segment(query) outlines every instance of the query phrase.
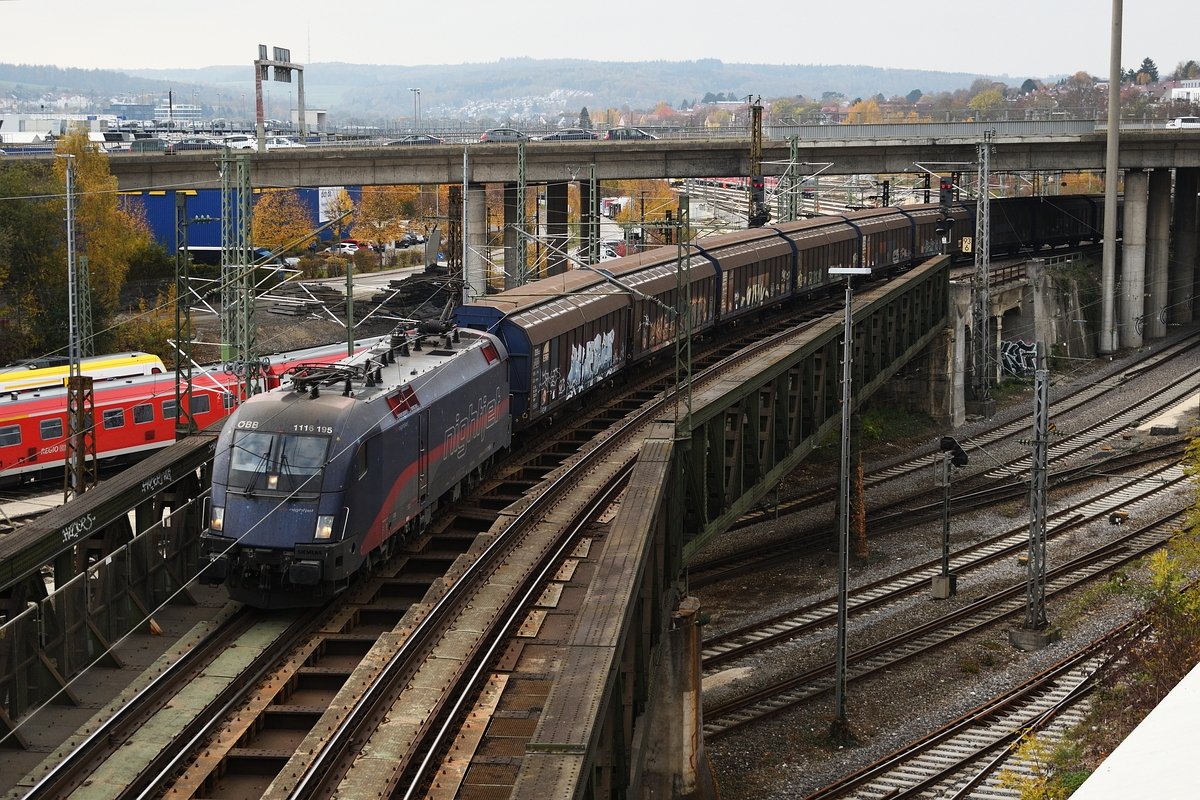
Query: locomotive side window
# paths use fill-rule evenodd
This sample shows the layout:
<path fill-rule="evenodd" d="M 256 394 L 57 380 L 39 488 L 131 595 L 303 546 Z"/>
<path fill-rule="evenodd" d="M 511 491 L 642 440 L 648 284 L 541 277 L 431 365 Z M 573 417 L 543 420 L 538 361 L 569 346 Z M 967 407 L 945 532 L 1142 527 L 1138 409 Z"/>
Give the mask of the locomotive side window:
<path fill-rule="evenodd" d="M 102 414 L 102 422 L 104 429 L 114 429 L 123 427 L 125 424 L 125 414 L 122 408 L 104 410 Z"/>
<path fill-rule="evenodd" d="M 140 404 L 133 407 L 133 420 L 135 424 L 142 424 L 154 421 L 153 405 L 149 404 Z"/>
<path fill-rule="evenodd" d="M 0 427 L 0 446 L 13 446 L 21 444 L 21 433 L 19 425 L 8 426 Z"/>
<path fill-rule="evenodd" d="M 208 394 L 201 394 L 192 396 L 191 405 L 191 411 L 193 415 L 200 414 L 204 414 L 210 412 L 210 399 Z"/>
<path fill-rule="evenodd" d="M 177 411 L 176 402 L 173 400 L 167 400 L 162 403 L 162 415 L 164 420 L 176 419 L 177 415 Z"/>
<path fill-rule="evenodd" d="M 357 479 L 361 479 L 367 472 L 368 466 L 367 446 L 365 442 L 359 449 L 356 455 L 355 468 L 355 474 Z"/>
<path fill-rule="evenodd" d="M 40 421 L 40 434 L 43 441 L 59 439 L 63 437 L 63 420 L 60 418 L 53 418 Z"/>

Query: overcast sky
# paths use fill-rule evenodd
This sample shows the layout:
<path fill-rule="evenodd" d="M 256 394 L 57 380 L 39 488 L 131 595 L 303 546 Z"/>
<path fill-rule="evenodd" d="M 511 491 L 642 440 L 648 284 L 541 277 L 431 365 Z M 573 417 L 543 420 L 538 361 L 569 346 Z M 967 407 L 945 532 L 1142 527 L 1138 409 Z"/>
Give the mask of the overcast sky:
<path fill-rule="evenodd" d="M 1084 70 L 1107 78 L 1111 9 L 1107 0 L 902 1 L 898 0 L 739 0 L 605 0 L 583 4 L 562 0 L 435 0 L 431 2 L 356 0 L 344 4 L 325 0 L 198 0 L 123 0 L 119 4 L 49 3 L 44 0 L 0 0 L 0 62 L 111 69 L 198 67 L 252 62 L 259 43 L 290 48 L 293 61 L 407 65 L 487 62 L 508 57 L 556 58 L 567 57 L 622 61 L 717 58 L 727 63 L 842 64 L 1044 77 Z M 1124 1 L 1123 67 L 1134 67 L 1149 55 L 1168 74 L 1180 60 L 1200 59 L 1199 10 L 1196 0 Z"/>

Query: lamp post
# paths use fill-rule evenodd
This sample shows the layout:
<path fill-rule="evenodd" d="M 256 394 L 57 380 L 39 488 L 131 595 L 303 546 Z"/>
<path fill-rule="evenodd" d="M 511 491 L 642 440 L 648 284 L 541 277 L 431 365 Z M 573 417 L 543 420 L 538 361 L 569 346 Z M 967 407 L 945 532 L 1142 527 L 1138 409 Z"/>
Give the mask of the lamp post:
<path fill-rule="evenodd" d="M 414 132 L 420 132 L 420 94 L 421 90 L 418 86 L 417 88 L 410 87 L 409 91 L 413 93 L 414 117 Z"/>
<path fill-rule="evenodd" d="M 852 280 L 855 275 L 871 275 L 871 269 L 863 267 L 835 268 L 828 269 L 829 274 L 843 276 L 845 281 L 845 311 L 843 349 L 842 403 L 840 476 L 839 563 L 838 588 L 838 607 L 835 670 L 835 716 L 832 733 L 834 739 L 842 740 L 847 732 L 845 705 L 846 663 L 846 635 L 848 608 L 849 524 L 850 476 L 850 426 L 852 387 Z"/>

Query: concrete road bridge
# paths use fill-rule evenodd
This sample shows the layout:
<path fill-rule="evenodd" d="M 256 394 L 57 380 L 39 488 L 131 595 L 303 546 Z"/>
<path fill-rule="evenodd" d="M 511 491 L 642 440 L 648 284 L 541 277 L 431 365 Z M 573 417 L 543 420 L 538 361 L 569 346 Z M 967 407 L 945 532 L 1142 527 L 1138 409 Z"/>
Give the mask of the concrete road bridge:
<path fill-rule="evenodd" d="M 795 149 L 787 138 L 763 141 L 764 173 L 781 176 L 793 160 L 802 165 L 800 175 L 810 174 L 829 164 L 822 174 L 891 174 L 917 170 L 917 163 L 940 172 L 975 172 L 976 146 L 986 130 L 996 130 L 992 172 L 1103 170 L 1107 137 L 1103 132 L 1039 131 L 1033 127 L 1003 129 L 1004 124 L 947 123 L 938 125 L 812 126 L 822 128 L 853 128 L 858 135 L 835 139 L 796 134 Z M 463 184 L 465 169 L 468 184 L 515 183 L 518 179 L 518 144 L 477 144 L 392 147 L 313 147 L 250 154 L 254 188 L 418 184 Z M 593 163 L 598 180 L 747 176 L 750 170 L 750 140 L 716 139 L 708 141 L 686 140 L 530 142 L 524 148 L 525 180 L 534 183 L 587 180 Z M 175 154 L 114 154 L 109 163 L 122 191 L 221 188 L 213 152 L 198 151 Z M 1200 168 L 1200 130 L 1150 130 L 1122 133 L 1120 163 L 1122 169 Z"/>

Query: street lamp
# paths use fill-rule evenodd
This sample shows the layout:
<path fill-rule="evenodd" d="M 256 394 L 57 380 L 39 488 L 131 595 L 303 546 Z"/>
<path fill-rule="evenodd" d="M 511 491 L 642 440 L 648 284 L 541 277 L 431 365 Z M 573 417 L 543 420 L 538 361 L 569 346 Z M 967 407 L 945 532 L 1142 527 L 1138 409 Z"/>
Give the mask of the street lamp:
<path fill-rule="evenodd" d="M 841 505 L 839 541 L 838 612 L 835 669 L 835 716 L 832 733 L 834 740 L 843 740 L 848 732 L 845 709 L 846 659 L 846 637 L 848 606 L 848 591 L 850 492 L 850 423 L 852 388 L 852 280 L 855 275 L 871 275 L 871 269 L 863 267 L 833 267 L 828 270 L 829 275 L 842 275 L 845 281 L 845 297 L 843 355 L 840 490 Z"/>
<path fill-rule="evenodd" d="M 420 95 L 421 89 L 410 87 L 409 91 L 413 93 L 414 115 L 414 132 L 420 132 Z"/>

